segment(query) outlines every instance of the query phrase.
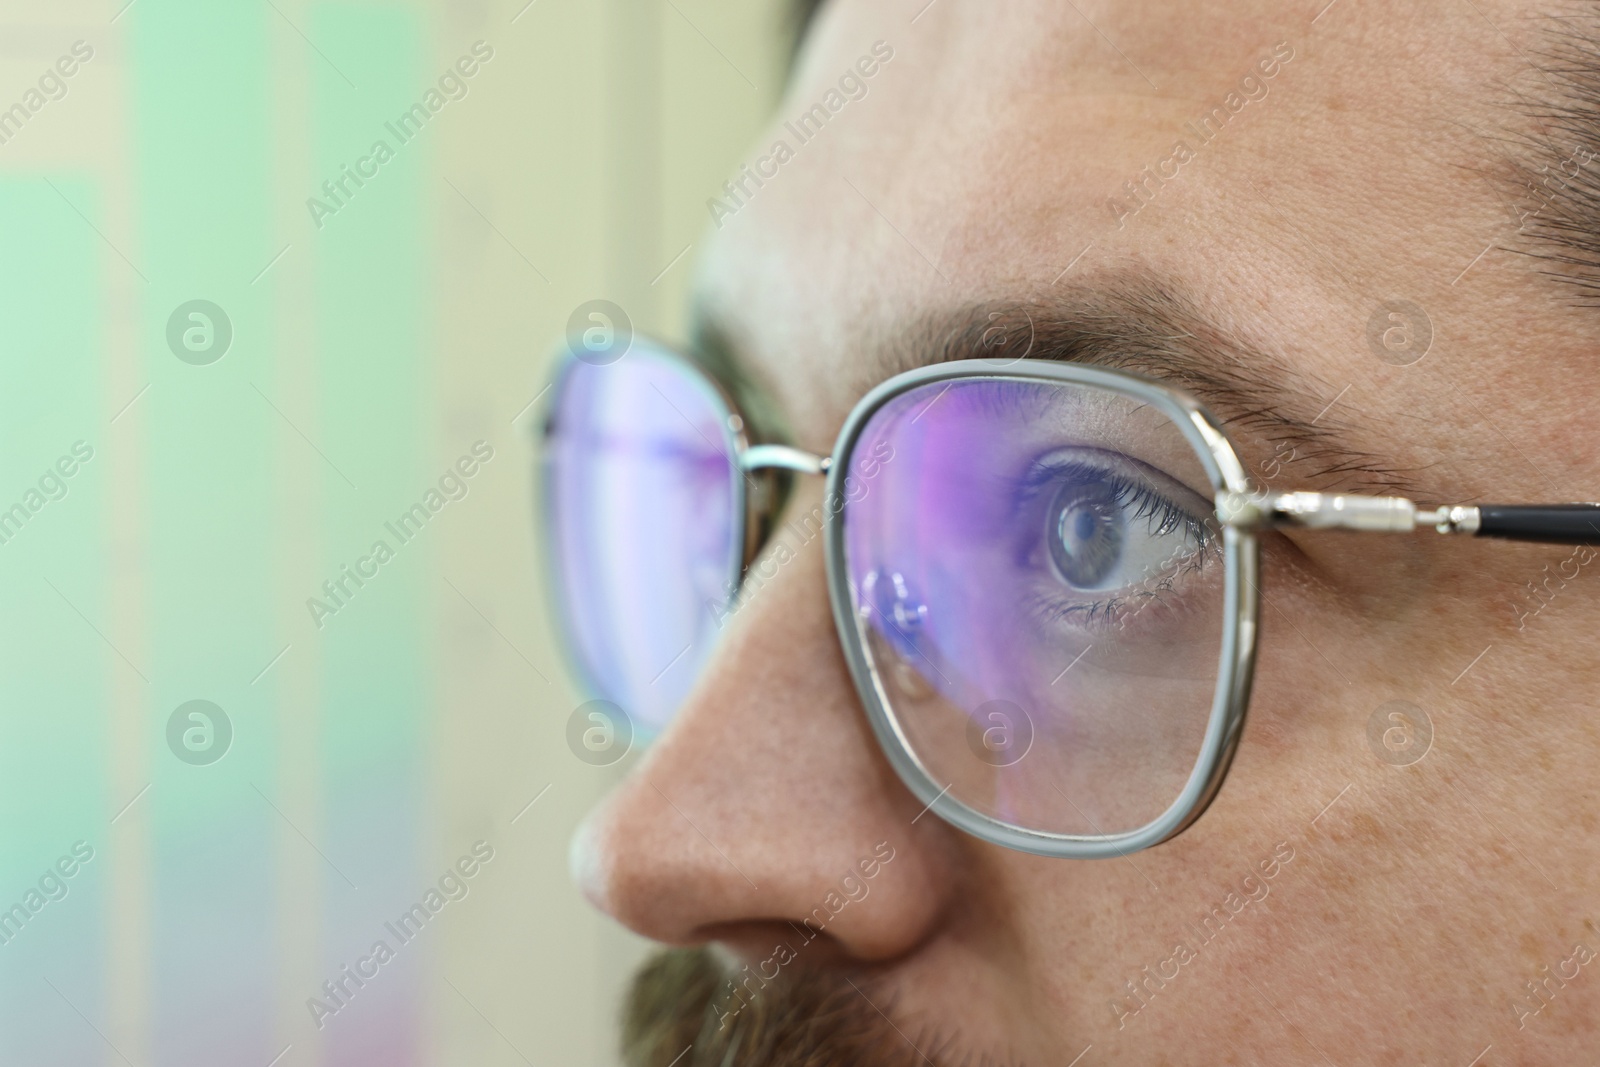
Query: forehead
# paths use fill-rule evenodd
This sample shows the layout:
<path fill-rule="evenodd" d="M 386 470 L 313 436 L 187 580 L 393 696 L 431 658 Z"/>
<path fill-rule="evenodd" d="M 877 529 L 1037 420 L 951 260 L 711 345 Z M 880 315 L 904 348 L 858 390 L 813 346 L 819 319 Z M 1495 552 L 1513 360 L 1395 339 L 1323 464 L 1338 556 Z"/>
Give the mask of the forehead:
<path fill-rule="evenodd" d="M 1536 289 L 1526 263 L 1488 249 L 1515 223 L 1515 207 L 1489 183 L 1506 114 L 1486 86 L 1526 74 L 1526 63 L 1471 5 L 1417 4 L 1400 13 L 1343 0 L 1320 13 L 1257 3 L 1077 5 L 1031 0 L 994 5 L 968 0 L 937 0 L 912 21 L 904 5 L 844 0 L 823 10 L 783 103 L 720 204 L 698 279 L 697 298 L 804 433 L 829 433 L 860 392 L 880 376 L 877 355 L 920 317 L 956 304 L 1049 297 L 1053 287 L 1145 272 L 1177 282 L 1195 307 L 1318 379 L 1340 384 L 1375 367 L 1367 330 L 1380 304 L 1402 297 L 1484 339 L 1541 324 L 1556 301 Z"/>

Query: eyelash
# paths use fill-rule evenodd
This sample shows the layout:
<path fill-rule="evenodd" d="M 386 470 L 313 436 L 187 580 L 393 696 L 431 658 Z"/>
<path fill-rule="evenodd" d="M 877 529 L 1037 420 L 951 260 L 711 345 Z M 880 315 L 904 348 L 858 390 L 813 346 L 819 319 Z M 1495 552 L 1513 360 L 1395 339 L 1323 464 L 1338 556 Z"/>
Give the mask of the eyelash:
<path fill-rule="evenodd" d="M 1037 505 L 1037 501 L 1067 477 L 1087 477 L 1100 480 L 1112 489 L 1117 507 L 1136 506 L 1128 521 L 1149 517 L 1148 534 L 1153 537 L 1164 536 L 1183 526 L 1197 547 L 1180 565 L 1179 573 L 1199 573 L 1216 546 L 1216 534 L 1206 523 L 1149 487 L 1133 481 L 1108 468 L 1077 460 L 1053 461 L 1038 460 L 1018 482 L 1016 512 L 1020 518 Z M 1042 622 L 1050 625 L 1072 616 L 1079 616 L 1077 622 L 1089 629 L 1106 630 L 1124 615 L 1130 596 L 1113 596 L 1087 602 L 1041 593 L 1024 606 Z M 1172 590 L 1174 574 L 1163 577 L 1154 588 L 1141 591 L 1136 597 L 1163 602 L 1160 593 Z M 1036 550 L 1028 546 L 1023 555 L 1030 556 Z M 1018 562 L 1028 565 L 1026 558 Z"/>

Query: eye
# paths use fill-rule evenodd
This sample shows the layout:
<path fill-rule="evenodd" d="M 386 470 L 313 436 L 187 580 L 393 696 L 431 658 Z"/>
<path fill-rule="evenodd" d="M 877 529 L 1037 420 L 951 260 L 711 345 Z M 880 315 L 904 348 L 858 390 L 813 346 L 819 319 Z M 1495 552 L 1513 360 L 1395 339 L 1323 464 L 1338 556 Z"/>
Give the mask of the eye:
<path fill-rule="evenodd" d="M 1103 481 L 1066 482 L 1056 492 L 1047 511 L 1047 540 L 1051 560 L 1059 577 L 1069 585 L 1084 591 L 1099 589 L 1122 557 L 1125 537 L 1125 518 L 1114 488 Z"/>
<path fill-rule="evenodd" d="M 1042 539 L 1052 578 L 1077 593 L 1120 591 L 1147 584 L 1152 592 L 1169 584 L 1175 573 L 1197 567 L 1214 540 L 1204 521 L 1195 517 L 1206 504 L 1196 494 L 1156 471 L 1122 457 L 1093 463 L 1075 457 L 1041 461 L 1027 478 L 1044 504 Z M 1195 498 L 1193 510 L 1173 500 Z"/>

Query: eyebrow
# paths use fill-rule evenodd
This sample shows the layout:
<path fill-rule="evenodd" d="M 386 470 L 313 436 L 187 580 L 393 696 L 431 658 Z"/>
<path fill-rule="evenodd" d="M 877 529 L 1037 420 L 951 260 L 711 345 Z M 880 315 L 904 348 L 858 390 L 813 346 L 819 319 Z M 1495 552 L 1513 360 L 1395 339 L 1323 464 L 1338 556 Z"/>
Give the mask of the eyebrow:
<path fill-rule="evenodd" d="M 1576 15 L 1542 17 L 1535 29 L 1535 45 L 1526 54 L 1529 64 L 1542 75 L 1529 91 L 1502 91 L 1498 104 L 1517 122 L 1490 142 L 1499 160 L 1481 171 L 1519 223 L 1506 247 L 1533 259 L 1538 273 L 1565 287 L 1568 303 L 1580 307 L 1600 307 L 1600 180 L 1597 175 L 1595 144 L 1600 143 L 1600 19 L 1591 10 Z"/>
<path fill-rule="evenodd" d="M 884 342 L 867 344 L 866 358 L 854 364 L 860 379 L 848 383 L 852 395 L 862 395 L 883 380 L 916 368 L 955 360 L 1016 358 L 1079 363 L 1132 372 L 1191 392 L 1230 430 L 1254 479 L 1275 488 L 1427 496 L 1410 477 L 1418 471 L 1357 445 L 1366 435 L 1337 410 L 1338 391 L 1201 313 L 1173 287 L 1142 273 L 1100 275 L 1037 299 L 975 303 L 916 316 Z M 764 401 L 729 331 L 708 308 L 696 306 L 694 338 L 704 366 L 733 391 L 740 403 Z M 786 437 L 773 421 L 778 414 L 770 408 L 754 423 L 759 430 Z"/>

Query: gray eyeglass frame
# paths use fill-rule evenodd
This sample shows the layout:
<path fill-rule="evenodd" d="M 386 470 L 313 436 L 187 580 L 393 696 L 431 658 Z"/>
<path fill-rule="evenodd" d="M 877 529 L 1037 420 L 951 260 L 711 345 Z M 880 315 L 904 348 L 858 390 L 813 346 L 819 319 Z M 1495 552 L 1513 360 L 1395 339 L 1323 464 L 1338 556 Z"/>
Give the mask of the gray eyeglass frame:
<path fill-rule="evenodd" d="M 702 368 L 668 346 L 652 341 L 657 353 L 678 358 L 690 372 L 708 380 L 725 405 L 735 466 L 743 473 L 783 471 L 826 476 L 826 499 L 842 502 L 827 522 L 824 544 L 829 599 L 836 628 L 854 684 L 879 746 L 905 786 L 938 817 L 986 842 L 1044 857 L 1083 859 L 1122 856 L 1167 841 L 1192 825 L 1209 807 L 1226 777 L 1243 731 L 1253 681 L 1260 615 L 1260 532 L 1280 528 L 1406 533 L 1432 526 L 1437 532 L 1565 544 L 1600 543 L 1600 503 L 1419 507 L 1407 498 L 1309 492 L 1266 492 L 1255 485 L 1222 425 L 1198 400 L 1179 388 L 1126 371 L 1075 363 L 975 359 L 947 362 L 898 374 L 870 390 L 847 416 L 828 457 L 778 443 L 752 443 L 733 397 Z M 893 711 L 881 677 L 867 656 L 846 563 L 843 515 L 852 451 L 870 420 L 889 401 L 923 385 L 979 380 L 1090 386 L 1138 401 L 1167 416 L 1188 440 L 1212 484 L 1224 560 L 1224 614 L 1217 683 L 1200 754 L 1183 790 L 1167 809 L 1146 825 L 1123 833 L 1084 835 L 1040 831 L 998 820 L 953 798 L 917 757 Z M 739 480 L 745 556 L 732 579 L 737 588 L 761 547 L 751 535 L 773 518 Z"/>
<path fill-rule="evenodd" d="M 833 616 L 853 679 L 879 744 L 901 780 L 928 809 L 956 827 L 992 844 L 1048 857 L 1084 859 L 1121 856 L 1160 843 L 1183 831 L 1204 813 L 1224 781 L 1242 732 L 1253 674 L 1259 611 L 1259 543 L 1253 528 L 1223 523 L 1224 613 L 1217 684 L 1199 756 L 1182 791 L 1162 814 L 1136 830 L 1110 834 L 1083 835 L 1046 832 L 1013 824 L 976 810 L 952 796 L 916 755 L 895 714 L 880 675 L 867 656 L 856 616 L 856 599 L 847 572 L 844 522 L 829 522 L 824 543 Z M 1130 373 L 1087 365 L 1049 362 L 1016 363 L 1013 370 L 984 359 L 950 362 L 910 371 L 885 381 L 862 398 L 846 420 L 827 465 L 827 495 L 843 501 L 850 456 L 866 425 L 885 404 L 911 390 L 932 384 L 992 380 L 1096 387 L 1142 403 L 1168 417 L 1185 435 L 1211 482 L 1213 494 L 1253 494 L 1254 486 L 1219 422 L 1188 394 Z M 926 407 L 943 397 L 942 390 Z"/>

